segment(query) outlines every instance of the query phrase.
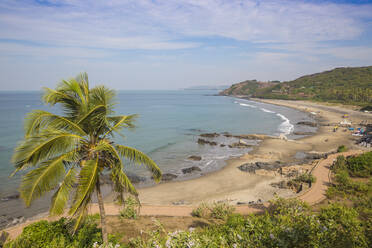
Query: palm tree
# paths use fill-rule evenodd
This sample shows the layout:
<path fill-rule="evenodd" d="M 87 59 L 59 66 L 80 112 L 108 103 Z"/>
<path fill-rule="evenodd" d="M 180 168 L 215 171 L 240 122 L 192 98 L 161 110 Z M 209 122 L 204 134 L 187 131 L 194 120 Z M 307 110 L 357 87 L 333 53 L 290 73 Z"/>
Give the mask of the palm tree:
<path fill-rule="evenodd" d="M 79 227 L 87 212 L 87 206 L 91 201 L 93 193 L 96 192 L 99 206 L 102 231 L 103 242 L 107 244 L 107 234 L 105 222 L 105 212 L 100 185 L 100 180 L 103 174 L 109 174 L 113 184 L 113 190 L 117 195 L 117 199 L 122 203 L 126 192 L 136 196 L 139 194 L 123 170 L 124 166 L 123 160 L 146 166 L 152 172 L 154 180 L 159 181 L 161 177 L 161 171 L 152 159 L 143 153 L 131 147 L 114 143 L 112 139 L 115 133 L 119 133 L 124 128 L 134 128 L 133 122 L 136 115 L 115 115 L 113 111 L 115 92 L 103 86 L 99 86 L 89 89 L 88 74 L 84 73 L 73 79 L 61 82 L 56 89 L 45 88 L 43 99 L 45 103 L 53 106 L 57 104 L 62 107 L 63 116 L 40 110 L 35 110 L 28 114 L 25 123 L 25 134 L 24 139 L 16 148 L 12 160 L 16 168 L 12 175 L 21 170 L 30 170 L 23 177 L 20 189 L 20 194 L 28 207 L 36 199 L 42 196 L 47 192 L 54 191 L 50 208 L 50 215 L 62 215 L 66 207 L 70 205 L 68 214 L 76 219 L 74 231 Z"/>

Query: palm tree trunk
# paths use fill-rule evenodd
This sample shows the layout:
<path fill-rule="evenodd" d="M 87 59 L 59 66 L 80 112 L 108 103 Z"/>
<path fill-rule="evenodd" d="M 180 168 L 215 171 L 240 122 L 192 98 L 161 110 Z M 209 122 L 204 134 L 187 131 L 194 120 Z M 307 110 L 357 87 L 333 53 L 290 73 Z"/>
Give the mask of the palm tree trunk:
<path fill-rule="evenodd" d="M 106 227 L 106 218 L 104 206 L 103 200 L 100 188 L 100 184 L 99 179 L 97 180 L 96 189 L 98 202 L 100 213 L 100 217 L 102 232 L 103 243 L 106 244 L 108 243 L 108 237 Z"/>

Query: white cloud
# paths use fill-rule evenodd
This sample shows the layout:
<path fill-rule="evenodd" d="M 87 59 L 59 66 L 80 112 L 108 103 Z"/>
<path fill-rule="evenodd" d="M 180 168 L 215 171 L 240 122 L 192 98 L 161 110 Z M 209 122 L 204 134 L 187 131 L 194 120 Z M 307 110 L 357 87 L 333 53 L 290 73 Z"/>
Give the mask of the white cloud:
<path fill-rule="evenodd" d="M 307 3 L 300 1 L 272 1 L 232 0 L 228 1 L 218 0 L 168 0 L 158 1 L 136 0 L 110 1 L 99 0 L 87 2 L 83 1 L 51 1 L 59 7 L 7 1 L 3 2 L 0 6 L 3 10 L 0 14 L 0 38 L 30 40 L 55 44 L 120 49 L 179 49 L 195 47 L 201 44 L 194 42 L 181 42 L 176 40 L 187 38 L 214 36 L 256 42 L 295 42 L 355 39 L 364 31 L 364 25 L 361 18 L 371 18 L 372 9 L 370 5 L 360 6 L 333 4 L 323 4 Z"/>

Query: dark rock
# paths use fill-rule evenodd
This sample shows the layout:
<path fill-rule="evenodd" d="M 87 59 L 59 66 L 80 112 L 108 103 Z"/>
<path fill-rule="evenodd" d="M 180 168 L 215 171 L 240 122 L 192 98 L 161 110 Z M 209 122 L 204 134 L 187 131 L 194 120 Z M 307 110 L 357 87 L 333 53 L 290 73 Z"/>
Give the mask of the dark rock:
<path fill-rule="evenodd" d="M 189 156 L 188 159 L 196 161 L 200 161 L 202 158 L 203 157 L 199 156 L 191 155 L 193 156 Z"/>
<path fill-rule="evenodd" d="M 207 140 L 201 139 L 199 138 L 197 142 L 197 143 L 202 145 L 207 144 L 214 146 L 218 145 L 217 144 L 217 143 L 212 141 L 212 142 Z"/>
<path fill-rule="evenodd" d="M 196 166 L 192 166 L 192 167 L 182 169 L 182 173 L 185 174 L 191 173 L 197 171 L 201 171 L 201 170 L 200 168 Z"/>
<path fill-rule="evenodd" d="M 240 142 L 236 142 L 238 143 L 234 143 L 228 146 L 231 148 L 248 148 L 252 146 L 252 145 L 247 144 Z"/>
<path fill-rule="evenodd" d="M 200 134 L 201 137 L 214 138 L 220 136 L 220 134 L 216 133 L 203 133 L 205 134 Z"/>
<path fill-rule="evenodd" d="M 12 195 L 11 195 L 1 198 L 1 201 L 8 201 L 12 200 L 19 199 L 20 195 L 21 194 L 17 193 Z"/>
<path fill-rule="evenodd" d="M 220 147 L 225 147 L 227 145 L 223 144 L 220 144 Z"/>
<path fill-rule="evenodd" d="M 231 138 L 232 136 L 232 134 L 227 132 L 224 132 L 221 134 L 227 138 Z"/>
<path fill-rule="evenodd" d="M 306 159 L 324 159 L 328 157 L 329 156 L 325 153 L 306 153 Z"/>
<path fill-rule="evenodd" d="M 169 173 L 166 173 L 162 175 L 162 179 L 160 180 L 165 181 L 170 181 L 178 177 L 177 175 Z"/>
<path fill-rule="evenodd" d="M 246 205 L 250 203 L 247 202 L 237 202 L 237 205 Z"/>
<path fill-rule="evenodd" d="M 296 124 L 298 125 L 304 125 L 313 127 L 317 127 L 317 123 L 312 122 L 308 121 L 301 121 Z"/>
<path fill-rule="evenodd" d="M 255 173 L 255 170 L 258 169 L 260 169 L 255 165 L 257 164 L 247 163 L 245 164 L 244 164 L 238 167 L 241 171 L 252 173 Z"/>
<path fill-rule="evenodd" d="M 316 133 L 312 132 L 293 132 L 294 135 L 313 135 Z"/>

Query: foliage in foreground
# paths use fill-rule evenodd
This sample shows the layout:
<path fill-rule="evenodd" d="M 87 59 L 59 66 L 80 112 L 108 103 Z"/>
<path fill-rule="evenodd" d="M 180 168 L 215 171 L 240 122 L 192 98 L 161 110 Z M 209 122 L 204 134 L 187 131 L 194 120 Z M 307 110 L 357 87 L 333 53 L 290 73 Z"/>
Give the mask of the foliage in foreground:
<path fill-rule="evenodd" d="M 206 228 L 184 231 L 178 231 L 166 234 L 160 229 L 151 233 L 148 239 L 139 238 L 131 241 L 127 247 L 164 247 L 168 248 L 173 247 L 193 247 L 197 248 L 208 247 L 278 247 L 368 247 L 367 241 L 363 227 L 356 211 L 338 204 L 333 204 L 321 210 L 320 213 L 314 213 L 307 205 L 296 200 L 290 200 L 276 199 L 272 204 L 268 211 L 262 215 L 251 215 L 247 217 L 233 214 L 227 219 L 226 223 L 218 225 L 212 225 Z"/>
<path fill-rule="evenodd" d="M 73 235 L 68 231 L 73 223 L 68 222 L 64 217 L 59 220 L 54 222 L 50 222 L 43 220 L 29 225 L 25 227 L 21 235 L 13 241 L 6 244 L 3 248 L 65 248 L 63 247 L 72 248 L 78 247 L 85 248 L 92 247 L 95 242 L 99 242 L 102 243 L 101 230 L 97 226 L 92 218 L 87 219 L 75 235 Z"/>
<path fill-rule="evenodd" d="M 203 203 L 201 203 L 197 208 L 192 211 L 192 216 L 196 217 L 205 218 L 211 218 L 224 220 L 225 219 L 233 213 L 234 209 L 234 207 L 225 202 L 215 202 L 211 204 Z"/>
<path fill-rule="evenodd" d="M 132 197 L 127 197 L 124 202 L 124 207 L 120 212 L 120 217 L 124 219 L 137 219 L 138 215 L 139 203 L 137 200 Z"/>

